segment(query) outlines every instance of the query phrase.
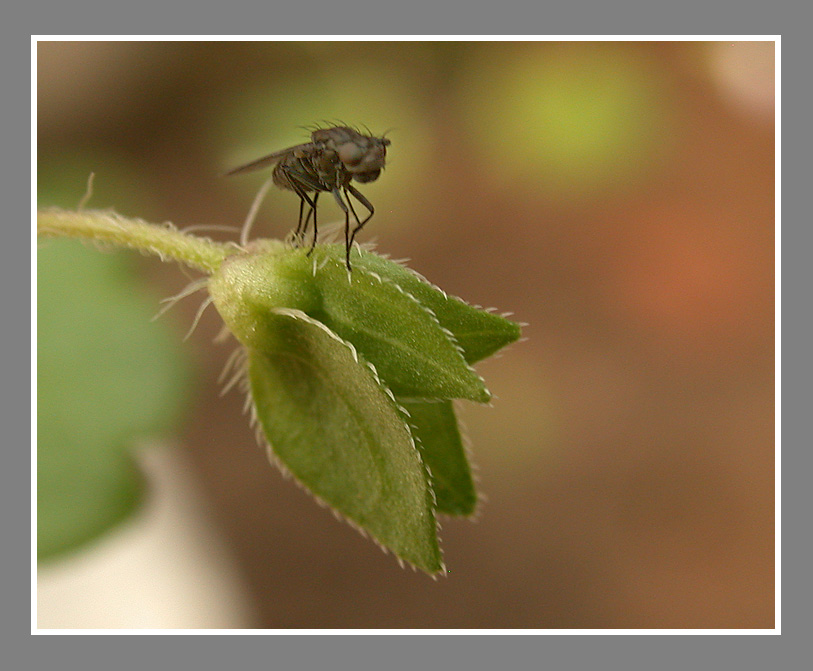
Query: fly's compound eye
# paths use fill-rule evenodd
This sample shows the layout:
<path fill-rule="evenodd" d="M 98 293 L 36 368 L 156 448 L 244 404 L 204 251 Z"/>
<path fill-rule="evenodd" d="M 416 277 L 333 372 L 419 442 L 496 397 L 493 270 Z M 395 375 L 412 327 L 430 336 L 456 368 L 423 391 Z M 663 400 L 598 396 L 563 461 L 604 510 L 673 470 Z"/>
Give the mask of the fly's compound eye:
<path fill-rule="evenodd" d="M 386 155 L 386 148 L 379 144 L 369 148 L 362 158 L 357 168 L 357 172 L 365 172 L 382 169 L 384 167 Z"/>
<path fill-rule="evenodd" d="M 357 144 L 353 142 L 347 142 L 337 148 L 338 155 L 341 162 L 347 166 L 354 166 L 358 164 L 364 155 L 365 150 Z"/>

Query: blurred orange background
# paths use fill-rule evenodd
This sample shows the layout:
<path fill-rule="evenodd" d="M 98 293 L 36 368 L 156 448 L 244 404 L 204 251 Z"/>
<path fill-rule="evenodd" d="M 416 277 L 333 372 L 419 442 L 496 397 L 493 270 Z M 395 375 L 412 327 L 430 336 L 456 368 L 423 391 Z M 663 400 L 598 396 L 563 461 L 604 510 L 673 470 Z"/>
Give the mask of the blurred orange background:
<path fill-rule="evenodd" d="M 478 521 L 445 520 L 441 534 L 449 576 L 436 582 L 404 569 L 270 467 L 254 439 L 236 391 L 219 398 L 218 375 L 232 347 L 211 343 L 221 324 L 215 311 L 207 311 L 191 341 L 200 369 L 196 402 L 179 442 L 192 461 L 256 607 L 258 628 L 772 628 L 774 620 L 774 43 L 763 42 L 41 42 L 38 46 L 38 162 L 40 182 L 74 208 L 90 171 L 97 173 L 93 206 L 176 225 L 241 223 L 265 174 L 223 179 L 226 168 L 307 139 L 306 125 L 338 119 L 390 137 L 387 169 L 378 181 L 360 188 L 377 210 L 360 238 L 410 265 L 438 286 L 472 303 L 513 312 L 528 339 L 477 367 L 497 397 L 492 408 L 460 405 L 485 500 Z M 283 238 L 296 223 L 297 197 L 277 190 L 268 194 L 253 233 Z M 172 295 L 188 281 L 177 267 L 142 258 L 139 267 L 158 295 Z M 325 197 L 320 221 L 340 220 L 340 210 Z M 191 324 L 197 304 L 179 304 L 177 321 Z"/>

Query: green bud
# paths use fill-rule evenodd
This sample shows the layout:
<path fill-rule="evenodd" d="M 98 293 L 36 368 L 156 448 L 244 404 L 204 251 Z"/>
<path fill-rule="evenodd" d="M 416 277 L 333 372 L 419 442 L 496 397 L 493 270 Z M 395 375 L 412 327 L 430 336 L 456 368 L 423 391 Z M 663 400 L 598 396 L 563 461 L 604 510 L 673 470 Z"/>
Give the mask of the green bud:
<path fill-rule="evenodd" d="M 401 265 L 370 252 L 353 250 L 353 272 L 346 272 L 344 245 L 320 245 L 311 252 L 272 241 L 255 241 L 247 251 L 229 256 L 209 280 L 209 290 L 216 306 L 231 331 L 246 348 L 248 380 L 256 416 L 275 459 L 309 491 L 400 558 L 431 574 L 443 570 L 434 514 L 470 516 L 475 511 L 477 496 L 451 400 L 457 398 L 487 403 L 491 395 L 470 365 L 518 338 L 520 325 L 450 297 Z"/>
<path fill-rule="evenodd" d="M 266 349 L 276 337 L 276 330 L 267 318 L 274 308 L 298 309 L 308 314 L 318 309 L 320 301 L 319 293 L 313 281 L 313 268 L 302 249 L 294 249 L 278 241 L 268 240 L 260 240 L 253 242 L 248 252 L 227 257 L 209 279 L 208 288 L 215 305 L 230 330 L 241 343 L 249 348 Z"/>

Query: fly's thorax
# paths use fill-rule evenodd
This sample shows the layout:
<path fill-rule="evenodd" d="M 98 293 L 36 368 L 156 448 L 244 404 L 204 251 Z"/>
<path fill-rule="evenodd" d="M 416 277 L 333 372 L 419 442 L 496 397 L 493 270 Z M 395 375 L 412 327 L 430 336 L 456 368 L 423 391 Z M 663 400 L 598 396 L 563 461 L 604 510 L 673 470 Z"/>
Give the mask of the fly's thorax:
<path fill-rule="evenodd" d="M 339 126 L 314 130 L 311 136 L 313 143 L 334 147 L 349 142 L 356 141 L 357 139 L 366 137 L 348 127 Z"/>
<path fill-rule="evenodd" d="M 332 189 L 339 180 L 339 176 L 342 171 L 342 165 L 336 152 L 329 148 L 316 149 L 310 159 L 310 163 L 319 181 Z"/>

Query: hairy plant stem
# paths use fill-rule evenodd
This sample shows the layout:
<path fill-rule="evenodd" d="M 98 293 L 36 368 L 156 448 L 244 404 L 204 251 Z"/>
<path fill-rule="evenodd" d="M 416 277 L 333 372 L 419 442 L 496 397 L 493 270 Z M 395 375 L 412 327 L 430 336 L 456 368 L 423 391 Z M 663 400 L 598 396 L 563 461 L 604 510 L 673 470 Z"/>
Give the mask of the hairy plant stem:
<path fill-rule="evenodd" d="M 94 210 L 71 211 L 56 208 L 37 210 L 37 233 L 39 237 L 73 237 L 109 243 L 138 250 L 159 256 L 163 260 L 173 259 L 210 275 L 217 270 L 226 257 L 237 251 L 238 247 L 183 233 L 169 224 L 153 224 L 137 219 L 127 218 L 112 212 Z"/>

